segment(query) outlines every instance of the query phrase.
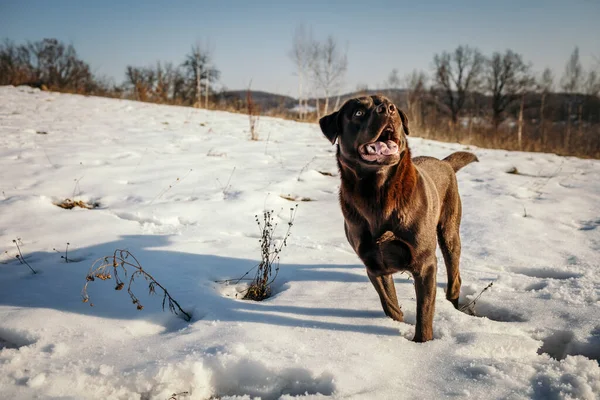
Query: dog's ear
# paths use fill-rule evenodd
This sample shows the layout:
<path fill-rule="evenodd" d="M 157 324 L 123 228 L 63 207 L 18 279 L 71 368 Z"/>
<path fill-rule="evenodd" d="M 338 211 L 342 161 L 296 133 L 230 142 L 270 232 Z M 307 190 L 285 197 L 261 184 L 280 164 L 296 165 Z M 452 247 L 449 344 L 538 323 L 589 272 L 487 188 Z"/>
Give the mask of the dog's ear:
<path fill-rule="evenodd" d="M 323 117 L 319 120 L 319 124 L 323 133 L 332 144 L 334 144 L 341 130 L 339 124 L 339 119 L 340 115 L 338 111 Z"/>
<path fill-rule="evenodd" d="M 408 123 L 408 118 L 406 114 L 401 110 L 398 107 L 397 109 L 399 114 L 402 122 L 403 129 L 405 134 L 408 135 L 410 134 Z"/>

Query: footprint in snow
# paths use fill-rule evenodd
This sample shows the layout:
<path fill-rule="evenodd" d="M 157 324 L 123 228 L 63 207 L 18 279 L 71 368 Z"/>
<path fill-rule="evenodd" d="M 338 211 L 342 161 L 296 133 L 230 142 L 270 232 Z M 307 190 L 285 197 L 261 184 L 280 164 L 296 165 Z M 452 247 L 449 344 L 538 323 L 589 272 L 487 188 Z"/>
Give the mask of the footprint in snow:
<path fill-rule="evenodd" d="M 557 360 L 562 360 L 569 355 L 573 356 L 578 355 L 583 356 L 591 360 L 595 360 L 600 363 L 600 333 L 600 326 L 597 326 L 585 340 L 581 341 L 577 339 L 573 331 L 563 330 L 557 330 L 542 339 L 543 344 L 538 350 L 538 355 L 546 354 Z"/>
<path fill-rule="evenodd" d="M 481 317 L 485 317 L 491 320 L 498 322 L 525 322 L 529 321 L 529 317 L 523 313 L 507 308 L 499 307 L 490 303 L 483 301 L 479 301 L 475 304 L 474 315 L 472 316 Z"/>
<path fill-rule="evenodd" d="M 538 282 L 531 284 L 526 287 L 525 288 L 526 291 L 537 291 L 545 289 L 548 285 L 549 284 L 545 281 L 541 281 L 543 282 Z"/>
<path fill-rule="evenodd" d="M 546 279 L 566 280 L 570 279 L 579 278 L 583 275 L 582 274 L 561 270 L 560 270 L 547 267 L 543 268 L 516 268 L 512 269 L 512 272 L 523 275 L 535 278 Z"/>
<path fill-rule="evenodd" d="M 578 230 L 583 231 L 588 231 L 597 229 L 600 225 L 600 219 L 595 219 L 597 220 L 582 221 Z"/>

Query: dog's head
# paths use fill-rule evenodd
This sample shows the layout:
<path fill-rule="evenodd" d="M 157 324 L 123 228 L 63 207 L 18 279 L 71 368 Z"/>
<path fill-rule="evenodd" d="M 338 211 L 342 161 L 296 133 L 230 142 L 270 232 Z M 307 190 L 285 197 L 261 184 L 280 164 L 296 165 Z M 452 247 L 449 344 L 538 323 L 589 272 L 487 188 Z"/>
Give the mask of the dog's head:
<path fill-rule="evenodd" d="M 337 111 L 320 119 L 319 123 L 323 133 L 333 144 L 338 140 L 339 156 L 352 164 L 359 164 L 364 167 L 375 168 L 397 164 L 400 160 L 407 147 L 406 137 L 409 133 L 408 120 L 405 114 L 388 99 L 382 96 L 369 96 L 349 100 Z"/>

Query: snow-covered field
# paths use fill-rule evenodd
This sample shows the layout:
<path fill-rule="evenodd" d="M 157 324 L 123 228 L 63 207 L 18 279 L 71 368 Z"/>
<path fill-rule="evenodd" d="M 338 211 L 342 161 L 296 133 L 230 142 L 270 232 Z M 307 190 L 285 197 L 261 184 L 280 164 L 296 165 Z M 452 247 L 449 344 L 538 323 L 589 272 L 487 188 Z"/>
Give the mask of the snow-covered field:
<path fill-rule="evenodd" d="M 228 113 L 44 92 L 26 88 L 0 87 L 0 399 L 167 399 L 176 392 L 175 399 L 241 398 L 432 399 L 442 398 L 511 399 L 595 399 L 600 395 L 600 161 L 472 148 L 480 160 L 457 173 L 463 202 L 461 304 L 471 300 L 492 281 L 493 285 L 476 303 L 476 317 L 457 311 L 444 299 L 445 269 L 440 258 L 434 340 L 424 344 L 413 343 L 415 304 L 413 285 L 406 275 L 397 275 L 397 292 L 407 320 L 401 324 L 385 317 L 376 294 L 359 261 L 345 240 L 337 198 L 338 180 L 333 147 L 322 137 L 318 126 L 262 117 L 259 124 L 260 141 L 248 141 L 248 117 Z M 275 210 L 282 235 L 293 203 L 279 196 L 313 199 L 300 202 L 288 246 L 284 248 L 273 298 L 257 304 L 234 297 L 244 286 L 219 284 L 214 281 L 239 277 L 260 260 L 256 215 L 267 209 Z M 93 261 L 118 249 L 128 249 L 194 318 L 189 323 L 161 308 L 161 296 L 147 297 L 147 284 L 139 278 L 133 286 L 145 308 L 138 312 L 125 291 L 114 291 L 114 282 L 90 282 L 89 293 L 93 307 L 82 302 L 80 292 Z M 443 157 L 465 146 L 409 138 L 413 153 Z M 100 204 L 96 210 L 63 210 L 52 203 L 69 198 Z M 27 262 L 40 273 L 34 274 L 16 258 L 16 239 Z M 67 242 L 69 263 L 62 259 Z M 520 174 L 505 173 L 515 166 Z"/>

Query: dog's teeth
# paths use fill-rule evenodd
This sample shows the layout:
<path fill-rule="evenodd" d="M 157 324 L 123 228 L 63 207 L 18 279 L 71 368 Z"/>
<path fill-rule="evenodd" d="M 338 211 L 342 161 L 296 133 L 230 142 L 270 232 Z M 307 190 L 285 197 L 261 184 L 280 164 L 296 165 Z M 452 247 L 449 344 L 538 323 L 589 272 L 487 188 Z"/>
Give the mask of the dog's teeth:
<path fill-rule="evenodd" d="M 371 145 L 367 146 L 367 152 L 370 154 L 374 154 L 376 153 L 376 149 L 374 145 Z"/>

